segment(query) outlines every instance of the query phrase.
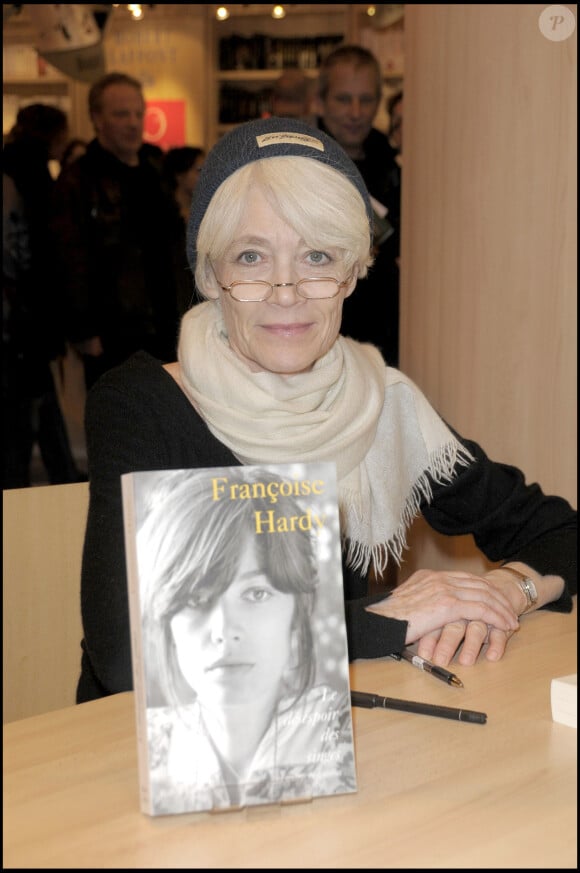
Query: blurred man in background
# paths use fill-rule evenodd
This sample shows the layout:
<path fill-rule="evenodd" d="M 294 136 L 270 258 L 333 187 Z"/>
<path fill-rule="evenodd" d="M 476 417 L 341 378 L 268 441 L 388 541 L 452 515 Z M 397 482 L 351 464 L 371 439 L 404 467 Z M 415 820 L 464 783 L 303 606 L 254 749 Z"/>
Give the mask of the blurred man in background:
<path fill-rule="evenodd" d="M 313 94 L 313 81 L 301 70 L 294 68 L 289 68 L 283 72 L 274 85 L 271 96 L 272 114 L 275 116 L 297 118 L 315 125 L 315 117 L 312 113 L 311 105 Z"/>
<path fill-rule="evenodd" d="M 386 135 L 372 125 L 382 98 L 382 75 L 379 62 L 371 52 L 360 46 L 342 45 L 329 54 L 321 65 L 318 82 L 318 94 L 314 104 L 318 116 L 317 125 L 337 141 L 358 166 L 372 197 L 375 214 L 375 262 L 367 278 L 358 282 L 356 292 L 346 299 L 343 308 L 342 333 L 361 341 L 370 342 L 378 346 L 388 364 L 397 366 L 399 358 L 399 248 L 401 175 L 395 152 Z"/>
<path fill-rule="evenodd" d="M 389 127 L 387 132 L 387 136 L 391 145 L 400 157 L 402 153 L 403 143 L 403 91 L 396 91 L 387 101 L 386 107 L 389 117 Z"/>
<path fill-rule="evenodd" d="M 174 199 L 166 189 L 161 168 L 163 152 L 143 142 L 145 103 L 140 81 L 121 73 L 112 72 L 94 83 L 89 91 L 89 112 L 96 135 L 83 155 L 63 170 L 57 182 L 52 230 L 64 301 L 66 337 L 84 358 L 87 388 L 106 370 L 122 362 L 140 348 L 164 360 L 174 359 L 178 324 L 174 262 L 172 244 L 179 232 L 181 219 Z"/>

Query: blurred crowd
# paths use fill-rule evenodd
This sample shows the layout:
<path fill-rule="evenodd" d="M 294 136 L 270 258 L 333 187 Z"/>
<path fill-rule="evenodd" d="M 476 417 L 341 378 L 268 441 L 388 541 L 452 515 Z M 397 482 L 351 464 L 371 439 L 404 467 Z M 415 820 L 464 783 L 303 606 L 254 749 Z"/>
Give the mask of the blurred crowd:
<path fill-rule="evenodd" d="M 123 73 L 110 73 L 90 87 L 89 109 L 95 135 L 89 143 L 71 135 L 67 115 L 52 105 L 36 103 L 21 108 L 3 146 L 3 489 L 30 486 L 33 452 L 39 453 L 47 482 L 58 485 L 88 478 L 71 434 L 71 423 L 80 422 L 81 441 L 84 396 L 101 374 L 142 348 L 171 361 L 174 357 L 180 316 L 191 304 L 193 287 L 185 259 L 186 214 L 204 154 L 200 148 L 180 147 L 165 152 L 143 141 L 145 103 L 140 82 Z"/>
<path fill-rule="evenodd" d="M 166 361 L 174 360 L 181 315 L 197 301 L 185 254 L 185 236 L 191 198 L 205 158 L 203 147 L 186 145 L 163 150 L 144 141 L 145 101 L 141 82 L 125 73 L 111 72 L 90 86 L 88 106 L 95 137 L 87 142 L 71 134 L 67 115 L 53 105 L 34 103 L 21 108 L 3 146 L 3 489 L 30 486 L 33 453 L 40 455 L 47 483 L 58 484 L 87 480 L 88 472 L 74 442 L 73 423 L 82 442 L 84 397 L 99 376 L 141 348 Z M 403 92 L 388 99 L 389 130 L 382 132 L 372 125 L 383 100 L 381 65 L 370 52 L 357 46 L 341 46 L 326 57 L 317 81 L 297 69 L 284 70 L 271 93 L 271 114 L 302 119 L 333 136 L 357 164 L 373 198 L 376 222 L 375 265 L 344 307 L 342 333 L 378 345 L 388 364 L 398 365 L 399 245 Z"/>

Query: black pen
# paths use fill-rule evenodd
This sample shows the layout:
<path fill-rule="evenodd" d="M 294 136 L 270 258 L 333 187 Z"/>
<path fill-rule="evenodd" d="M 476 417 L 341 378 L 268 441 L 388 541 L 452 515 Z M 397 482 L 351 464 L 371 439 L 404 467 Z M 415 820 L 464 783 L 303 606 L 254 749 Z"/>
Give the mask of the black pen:
<path fill-rule="evenodd" d="M 390 656 L 397 660 L 403 659 L 422 670 L 431 674 L 450 685 L 457 687 L 464 687 L 463 683 L 459 677 L 442 667 L 435 665 L 413 652 L 403 649 L 400 654 L 394 653 Z"/>
<path fill-rule="evenodd" d="M 422 714 L 474 723 L 485 724 L 487 720 L 486 713 L 468 710 L 398 699 L 385 697 L 375 694 L 356 691 L 351 691 L 351 702 L 353 706 L 372 708 L 379 707 L 413 713 Z"/>

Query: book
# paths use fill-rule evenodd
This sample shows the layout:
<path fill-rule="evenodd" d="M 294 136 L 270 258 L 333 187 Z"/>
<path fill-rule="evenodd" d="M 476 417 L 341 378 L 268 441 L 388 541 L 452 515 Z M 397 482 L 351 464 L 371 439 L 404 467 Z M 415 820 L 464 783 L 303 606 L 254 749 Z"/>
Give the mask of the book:
<path fill-rule="evenodd" d="M 206 468 L 127 473 L 121 477 L 137 734 L 141 810 L 151 816 L 303 801 L 322 796 L 357 791 L 352 727 L 336 475 L 335 464 L 315 463 Z"/>
<path fill-rule="evenodd" d="M 553 720 L 571 727 L 577 728 L 577 674 L 572 674 L 565 676 L 551 679 L 551 707 Z"/>

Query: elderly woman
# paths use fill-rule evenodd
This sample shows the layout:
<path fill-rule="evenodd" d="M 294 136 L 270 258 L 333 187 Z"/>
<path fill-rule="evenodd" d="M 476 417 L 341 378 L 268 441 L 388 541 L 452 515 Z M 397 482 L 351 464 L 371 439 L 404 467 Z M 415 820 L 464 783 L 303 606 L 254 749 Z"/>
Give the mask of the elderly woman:
<path fill-rule="evenodd" d="M 342 306 L 370 265 L 372 210 L 364 183 L 355 166 L 333 139 L 297 120 L 274 118 L 245 123 L 221 139 L 208 155 L 195 190 L 188 229 L 188 258 L 202 302 L 190 309 L 182 319 L 177 362 L 164 364 L 141 352 L 97 382 L 88 399 L 86 425 L 91 496 L 82 569 L 83 659 L 77 697 L 79 702 L 132 688 L 120 480 L 121 473 L 142 470 L 321 461 L 336 463 L 344 547 L 346 616 L 350 659 L 383 657 L 417 642 L 420 654 L 444 666 L 457 654 L 461 665 L 473 665 L 484 646 L 487 659 L 500 660 L 522 614 L 542 607 L 569 612 L 576 589 L 576 514 L 564 499 L 544 495 L 537 485 L 527 485 L 519 469 L 490 461 L 479 446 L 456 433 L 438 416 L 416 386 L 398 370 L 386 367 L 377 349 L 339 336 Z M 371 565 L 381 572 L 388 560 L 399 560 L 406 543 L 406 528 L 418 513 L 437 531 L 450 535 L 472 534 L 485 556 L 504 565 L 483 575 L 458 571 L 418 570 L 387 595 L 367 596 L 366 579 Z"/>

